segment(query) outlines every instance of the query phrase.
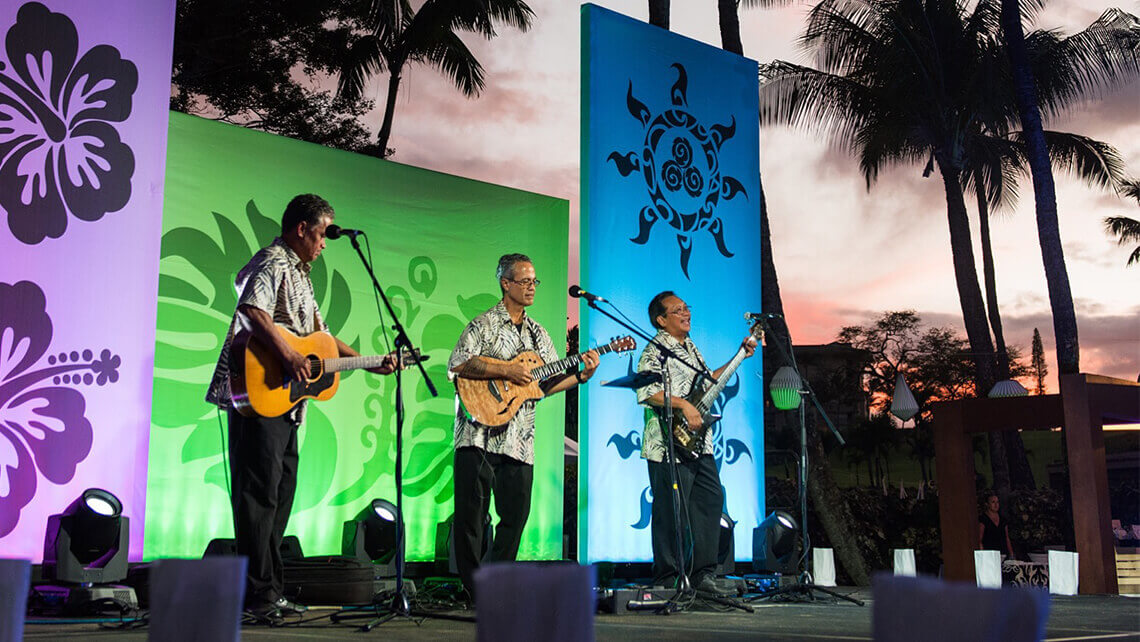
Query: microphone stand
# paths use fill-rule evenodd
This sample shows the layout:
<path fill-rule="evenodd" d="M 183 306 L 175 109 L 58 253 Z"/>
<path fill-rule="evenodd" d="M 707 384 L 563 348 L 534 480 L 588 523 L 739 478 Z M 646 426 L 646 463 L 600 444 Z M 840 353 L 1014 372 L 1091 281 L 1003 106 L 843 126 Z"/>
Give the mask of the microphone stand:
<path fill-rule="evenodd" d="M 404 525 L 402 479 L 403 465 L 402 456 L 404 411 L 402 377 L 405 350 L 414 355 L 414 347 L 388 298 L 377 280 L 372 266 L 364 254 L 355 234 L 350 236 L 350 241 L 370 278 L 375 291 L 383 302 L 393 323 L 392 327 L 395 333 L 394 345 L 397 358 L 395 402 L 396 420 L 396 442 L 395 465 L 397 548 L 395 559 L 396 581 L 395 594 L 385 614 L 375 617 L 367 624 L 362 626 L 361 630 L 368 631 L 395 617 L 412 617 L 412 609 L 404 587 L 405 549 L 406 530 Z M 415 359 L 416 364 L 432 398 L 438 396 L 438 392 L 419 359 Z M 362 616 L 368 618 L 368 614 L 342 614 L 335 614 L 331 619 L 335 622 Z M 374 603 L 377 614 L 380 606 Z"/>
<path fill-rule="evenodd" d="M 810 600 L 814 600 L 813 591 L 817 591 L 863 606 L 862 601 L 815 584 L 807 566 L 809 543 L 807 516 L 807 492 L 808 470 L 806 416 L 804 398 L 810 399 L 841 446 L 846 445 L 846 441 L 836 428 L 823 408 L 809 382 L 801 373 L 796 362 L 790 340 L 789 333 L 787 350 L 779 340 L 773 342 L 786 363 L 789 363 L 800 379 L 801 389 L 797 391 L 801 398 L 801 402 L 798 407 L 798 417 L 800 432 L 800 443 L 798 485 L 798 497 L 800 505 L 801 548 L 802 552 L 798 567 L 802 569 L 794 585 L 768 591 L 747 600 L 752 601 L 774 597 L 783 594 L 794 594 L 803 596 Z M 760 320 L 767 332 L 776 336 L 766 318 L 761 315 Z"/>
<path fill-rule="evenodd" d="M 711 383 L 716 383 L 704 370 L 690 363 L 635 326 L 598 307 L 593 299 L 587 299 L 589 307 L 601 313 L 622 326 L 640 336 L 658 349 L 661 367 L 664 405 L 658 421 L 667 447 L 668 468 L 670 476 L 671 495 L 674 517 L 676 550 L 679 563 L 678 583 L 674 595 L 654 612 L 666 615 L 683 609 L 680 599 L 685 595 L 692 592 L 691 582 L 685 567 L 683 543 L 683 530 L 681 522 L 681 502 L 678 479 L 674 440 L 671 433 L 672 421 L 672 400 L 668 363 L 669 358 L 677 361 Z"/>

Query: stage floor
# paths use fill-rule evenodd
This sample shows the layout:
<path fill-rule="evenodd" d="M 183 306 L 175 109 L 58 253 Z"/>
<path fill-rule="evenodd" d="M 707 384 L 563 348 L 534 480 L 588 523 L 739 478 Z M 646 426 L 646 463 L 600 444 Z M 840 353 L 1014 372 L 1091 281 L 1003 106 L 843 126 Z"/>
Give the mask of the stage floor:
<path fill-rule="evenodd" d="M 720 612 L 702 608 L 666 616 L 641 612 L 618 615 L 600 614 L 594 619 L 597 640 L 785 640 L 799 642 L 818 640 L 871 640 L 872 600 L 869 589 L 839 589 L 844 593 L 865 601 L 867 606 L 862 607 L 843 601 L 754 603 L 754 614 L 737 611 Z M 346 623 L 334 624 L 328 620 L 333 609 L 312 609 L 302 618 L 292 619 L 283 627 L 245 626 L 242 637 L 249 640 L 307 640 L 328 639 L 361 640 L 373 635 L 379 638 L 404 640 L 475 639 L 476 623 L 444 619 L 393 620 L 366 634 Z M 1116 596 L 1053 596 L 1046 639 L 1055 641 L 1096 640 L 1140 640 L 1140 599 Z M 97 623 L 65 624 L 26 624 L 25 640 L 87 639 L 146 640 L 146 628 L 125 631 L 101 629 Z M 474 611 L 445 611 L 449 616 L 474 617 Z"/>

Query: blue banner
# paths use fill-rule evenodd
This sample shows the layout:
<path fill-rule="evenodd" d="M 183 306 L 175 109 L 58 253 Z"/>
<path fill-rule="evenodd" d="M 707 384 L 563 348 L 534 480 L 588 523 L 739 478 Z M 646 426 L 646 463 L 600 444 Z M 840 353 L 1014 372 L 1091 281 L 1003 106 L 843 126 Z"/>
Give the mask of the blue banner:
<path fill-rule="evenodd" d="M 692 338 L 713 370 L 730 360 L 749 328 L 742 314 L 760 309 L 760 213 L 757 62 L 591 5 L 582 6 L 581 276 L 583 288 L 604 296 L 642 327 L 652 331 L 646 307 L 659 291 L 672 290 L 693 309 Z M 649 524 L 651 499 L 646 464 L 640 455 L 644 413 L 631 390 L 591 384 L 582 394 L 579 524 L 581 561 L 648 561 L 652 558 Z M 751 559 L 751 532 L 764 515 L 763 416 L 764 386 L 759 353 L 741 365 L 718 401 L 723 418 L 714 428 L 716 459 L 726 497 L 725 510 L 735 522 L 735 559 Z M 616 323 L 582 305 L 582 343 L 595 345 L 627 332 Z M 639 351 L 619 359 L 604 359 L 594 382 L 611 380 L 633 372 L 643 341 L 639 340 Z"/>

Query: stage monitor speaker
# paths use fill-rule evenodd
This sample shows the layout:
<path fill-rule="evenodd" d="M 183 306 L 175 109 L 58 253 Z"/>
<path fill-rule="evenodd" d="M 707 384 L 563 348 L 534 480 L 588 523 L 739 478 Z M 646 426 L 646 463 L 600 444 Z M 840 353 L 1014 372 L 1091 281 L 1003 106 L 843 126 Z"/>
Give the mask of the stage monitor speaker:
<path fill-rule="evenodd" d="M 237 556 L 236 541 L 232 538 L 215 538 L 209 542 L 202 557 L 223 556 Z M 304 555 L 299 540 L 296 536 L 284 536 L 279 549 L 283 560 L 292 560 L 303 559 Z"/>

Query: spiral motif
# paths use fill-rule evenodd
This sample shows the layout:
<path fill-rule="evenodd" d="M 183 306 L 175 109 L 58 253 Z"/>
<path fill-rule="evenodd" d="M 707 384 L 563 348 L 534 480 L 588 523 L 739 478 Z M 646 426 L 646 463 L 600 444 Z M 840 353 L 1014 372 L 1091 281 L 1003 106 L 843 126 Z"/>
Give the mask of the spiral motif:
<path fill-rule="evenodd" d="M 673 140 L 672 149 L 672 154 L 675 161 L 683 168 L 688 168 L 692 161 L 692 147 L 690 142 L 684 137 L 679 137 Z"/>
<path fill-rule="evenodd" d="M 662 168 L 662 176 L 664 183 L 668 190 L 672 191 L 676 191 L 681 188 L 683 179 L 683 173 L 679 164 L 674 161 L 667 161 Z"/>
<path fill-rule="evenodd" d="M 685 189 L 691 196 L 695 197 L 699 196 L 702 192 L 704 184 L 704 180 L 700 171 L 694 167 L 689 167 L 684 174 Z"/>

